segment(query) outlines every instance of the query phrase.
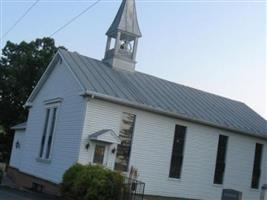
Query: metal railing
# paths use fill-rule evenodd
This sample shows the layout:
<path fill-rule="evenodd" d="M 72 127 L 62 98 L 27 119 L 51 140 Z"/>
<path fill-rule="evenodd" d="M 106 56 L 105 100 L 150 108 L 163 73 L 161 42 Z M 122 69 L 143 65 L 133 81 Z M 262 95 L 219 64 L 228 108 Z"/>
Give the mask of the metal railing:
<path fill-rule="evenodd" d="M 137 180 L 125 177 L 124 184 L 124 188 L 122 194 L 122 200 L 142 200 L 144 199 L 145 183 L 142 182 Z"/>

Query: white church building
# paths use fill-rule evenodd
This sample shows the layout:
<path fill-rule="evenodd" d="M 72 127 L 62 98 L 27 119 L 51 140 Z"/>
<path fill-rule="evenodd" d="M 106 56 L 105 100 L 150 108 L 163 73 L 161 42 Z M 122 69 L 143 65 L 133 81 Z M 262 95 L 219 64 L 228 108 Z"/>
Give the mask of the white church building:
<path fill-rule="evenodd" d="M 138 179 L 146 184 L 145 194 L 150 195 L 205 200 L 220 200 L 222 196 L 233 195 L 224 199 L 261 200 L 267 200 L 267 121 L 242 102 L 236 101 L 165 80 L 135 70 L 137 46 L 141 33 L 139 28 L 134 0 L 123 0 L 115 19 L 107 32 L 107 44 L 103 60 L 99 60 L 64 50 L 59 50 L 49 65 L 25 104 L 29 111 L 27 122 L 14 126 L 15 134 L 8 174 L 19 188 L 34 188 L 47 193 L 57 194 L 64 171 L 77 162 L 84 164 L 95 163 L 103 165 L 111 169 L 121 171 L 127 174 L 132 166 L 138 170 L 139 175 Z"/>

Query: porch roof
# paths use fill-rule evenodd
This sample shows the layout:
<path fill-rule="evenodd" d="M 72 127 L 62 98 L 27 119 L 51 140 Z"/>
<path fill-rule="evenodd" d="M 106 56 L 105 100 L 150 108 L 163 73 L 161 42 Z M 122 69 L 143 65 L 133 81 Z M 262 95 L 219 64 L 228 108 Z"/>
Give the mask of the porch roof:
<path fill-rule="evenodd" d="M 117 135 L 112 129 L 105 129 L 98 131 L 90 135 L 89 134 L 89 139 L 93 141 L 97 141 L 102 142 L 113 144 L 120 144 L 121 142 L 120 138 Z"/>

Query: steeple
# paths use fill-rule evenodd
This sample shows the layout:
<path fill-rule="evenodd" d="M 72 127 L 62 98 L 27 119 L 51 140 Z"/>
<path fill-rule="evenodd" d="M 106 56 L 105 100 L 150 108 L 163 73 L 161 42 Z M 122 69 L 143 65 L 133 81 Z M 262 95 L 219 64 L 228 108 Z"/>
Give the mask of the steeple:
<path fill-rule="evenodd" d="M 136 11 L 135 0 L 123 0 L 116 16 L 113 22 L 108 30 L 106 34 L 107 36 L 107 41 L 105 55 L 103 61 L 111 65 L 112 68 L 133 71 L 135 70 L 137 45 L 139 36 L 141 38 L 141 34 L 138 23 Z"/>

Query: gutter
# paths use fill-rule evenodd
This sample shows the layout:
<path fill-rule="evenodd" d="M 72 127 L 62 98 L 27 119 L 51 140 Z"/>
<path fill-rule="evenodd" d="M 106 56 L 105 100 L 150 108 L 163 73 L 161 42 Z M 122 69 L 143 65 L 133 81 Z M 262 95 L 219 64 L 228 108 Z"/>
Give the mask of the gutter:
<path fill-rule="evenodd" d="M 138 103 L 134 103 L 130 101 L 126 100 L 123 100 L 119 98 L 110 96 L 108 95 L 102 94 L 95 92 L 86 90 L 86 91 L 80 94 L 81 96 L 85 97 L 89 97 L 93 99 L 97 99 L 106 101 L 135 108 L 154 113 L 162 115 L 173 118 L 184 120 L 189 122 L 193 122 L 199 124 L 212 127 L 234 132 L 241 134 L 246 134 L 246 135 L 267 140 L 267 136 L 255 135 L 249 132 L 234 128 L 227 127 L 218 125 L 207 121 L 190 118 L 184 115 L 178 114 L 174 112 L 166 111 L 160 108 L 157 108 L 143 104 Z"/>

